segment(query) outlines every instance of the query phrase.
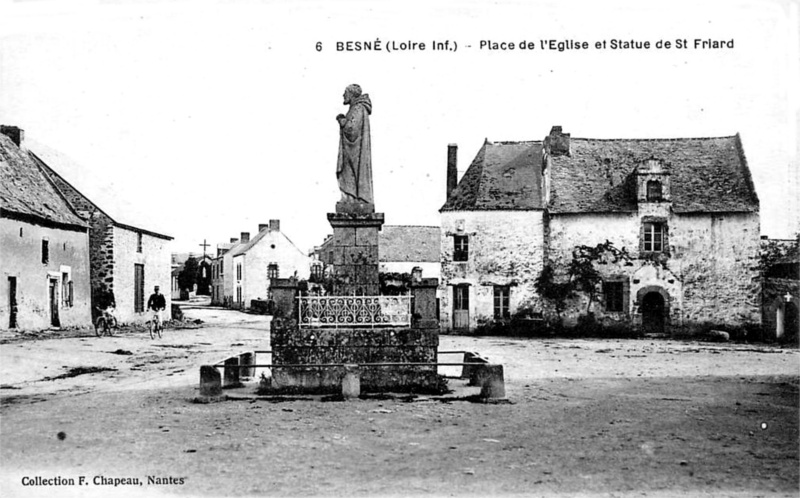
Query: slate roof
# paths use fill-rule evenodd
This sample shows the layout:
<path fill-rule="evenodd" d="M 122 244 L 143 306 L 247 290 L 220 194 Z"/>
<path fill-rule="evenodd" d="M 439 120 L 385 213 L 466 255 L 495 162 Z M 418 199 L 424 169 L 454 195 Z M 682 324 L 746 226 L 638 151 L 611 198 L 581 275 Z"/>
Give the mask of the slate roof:
<path fill-rule="evenodd" d="M 0 210 L 4 216 L 19 216 L 33 219 L 40 222 L 48 222 L 71 228 L 87 229 L 88 225 L 76 214 L 70 205 L 51 183 L 27 153 L 20 148 L 8 137 L 0 132 Z"/>
<path fill-rule="evenodd" d="M 551 213 L 626 212 L 636 211 L 636 187 L 635 168 L 650 157 L 663 160 L 669 170 L 673 211 L 680 213 L 703 212 L 756 212 L 760 207 L 744 154 L 739 134 L 734 136 L 707 138 L 648 139 L 594 139 L 570 138 L 570 155 L 552 156 L 551 185 L 551 197 L 547 208 Z"/>
<path fill-rule="evenodd" d="M 521 210 L 542 209 L 541 190 L 541 167 L 542 141 L 494 142 L 486 141 L 440 211 L 479 210 Z"/>
<path fill-rule="evenodd" d="M 384 225 L 379 233 L 379 262 L 440 262 L 440 226 L 406 226 Z"/>
<path fill-rule="evenodd" d="M 237 256 L 245 253 L 248 251 L 267 235 L 272 231 L 268 229 L 260 231 L 246 243 L 240 243 L 232 248 L 230 251 L 231 256 Z M 302 253 L 298 247 L 282 232 L 278 231 L 278 233 L 284 237 L 295 249 Z"/>
<path fill-rule="evenodd" d="M 75 187 L 33 152 L 28 149 L 27 154 L 39 168 L 51 183 L 67 200 L 73 208 L 87 220 L 90 215 L 85 212 L 81 212 L 81 209 L 90 209 L 99 211 L 104 215 L 117 227 L 149 235 L 155 237 L 167 240 L 173 240 L 173 237 L 127 224 L 118 221 L 107 213 Z"/>
<path fill-rule="evenodd" d="M 676 213 L 709 212 L 758 212 L 759 204 L 739 135 L 723 137 L 660 139 L 602 139 L 570 138 L 570 155 L 551 156 L 550 200 L 547 206 L 543 205 L 541 190 L 541 141 L 485 143 L 441 211 L 522 210 L 547 208 L 550 213 L 596 213 L 633 212 L 637 210 L 635 168 L 652 157 L 664 161 L 670 173 L 672 208 Z"/>

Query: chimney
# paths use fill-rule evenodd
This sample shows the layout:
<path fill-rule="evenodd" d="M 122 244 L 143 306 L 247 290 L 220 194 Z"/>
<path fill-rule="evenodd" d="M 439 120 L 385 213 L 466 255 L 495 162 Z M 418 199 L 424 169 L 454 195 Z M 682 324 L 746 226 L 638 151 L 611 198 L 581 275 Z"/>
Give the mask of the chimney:
<path fill-rule="evenodd" d="M 250 233 L 248 232 L 241 232 L 240 237 L 241 242 L 244 243 L 248 243 L 250 238 Z"/>
<path fill-rule="evenodd" d="M 19 128 L 15 126 L 4 125 L 0 125 L 0 133 L 1 133 L 9 137 L 19 148 L 23 148 L 24 142 L 24 130 Z"/>
<path fill-rule="evenodd" d="M 269 221 L 269 230 L 272 231 L 280 231 L 280 220 L 274 219 L 270 220 Z"/>
<path fill-rule="evenodd" d="M 550 133 L 545 139 L 545 151 L 552 156 L 570 155 L 570 133 L 562 133 L 562 126 L 552 126 Z"/>
<path fill-rule="evenodd" d="M 447 166 L 446 189 L 446 200 L 449 200 L 450 196 L 457 185 L 458 180 L 457 175 L 457 151 L 458 147 L 457 144 L 449 144 L 447 154 Z"/>
<path fill-rule="evenodd" d="M 234 244 L 237 243 L 238 243 L 239 239 L 237 238 L 230 238 L 230 243 Z"/>
<path fill-rule="evenodd" d="M 258 227 L 258 231 L 260 232 L 264 230 L 269 228 L 269 224 L 259 224 Z"/>

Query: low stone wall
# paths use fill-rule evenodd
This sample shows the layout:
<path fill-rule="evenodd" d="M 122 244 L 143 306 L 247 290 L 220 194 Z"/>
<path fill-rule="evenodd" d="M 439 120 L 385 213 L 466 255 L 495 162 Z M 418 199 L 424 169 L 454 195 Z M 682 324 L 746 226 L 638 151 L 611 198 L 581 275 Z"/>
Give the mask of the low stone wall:
<path fill-rule="evenodd" d="M 306 365 L 386 363 L 429 363 L 434 365 L 401 365 L 366 367 L 358 367 L 362 392 L 398 391 L 403 392 L 439 391 L 442 387 L 435 364 L 437 360 L 438 334 L 436 329 L 428 329 L 393 327 L 389 328 L 348 328 L 328 329 L 316 328 L 300 329 L 294 320 L 273 320 L 271 327 L 271 342 L 273 370 L 272 385 L 276 391 L 305 392 L 339 392 L 345 371 L 344 367 L 281 367 L 281 365 L 300 364 Z"/>

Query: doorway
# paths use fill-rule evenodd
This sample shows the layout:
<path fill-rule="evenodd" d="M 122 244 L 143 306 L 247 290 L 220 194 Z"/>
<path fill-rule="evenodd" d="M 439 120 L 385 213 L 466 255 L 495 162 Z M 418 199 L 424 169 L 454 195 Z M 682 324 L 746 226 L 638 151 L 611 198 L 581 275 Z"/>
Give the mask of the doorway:
<path fill-rule="evenodd" d="M 642 325 L 644 333 L 664 333 L 665 317 L 665 304 L 663 296 L 657 292 L 648 292 L 642 299 L 641 305 L 642 321 Z"/>
<path fill-rule="evenodd" d="M 469 286 L 464 285 L 453 286 L 453 329 L 458 330 L 465 330 L 469 329 Z"/>
<path fill-rule="evenodd" d="M 10 312 L 9 319 L 9 329 L 17 328 L 17 310 L 18 312 L 17 303 L 17 277 L 8 277 L 9 291 L 9 308 Z"/>
<path fill-rule="evenodd" d="M 56 327 L 60 327 L 59 313 L 59 309 L 58 305 L 59 301 L 58 296 L 58 279 L 49 279 L 49 298 L 50 304 L 51 326 Z"/>

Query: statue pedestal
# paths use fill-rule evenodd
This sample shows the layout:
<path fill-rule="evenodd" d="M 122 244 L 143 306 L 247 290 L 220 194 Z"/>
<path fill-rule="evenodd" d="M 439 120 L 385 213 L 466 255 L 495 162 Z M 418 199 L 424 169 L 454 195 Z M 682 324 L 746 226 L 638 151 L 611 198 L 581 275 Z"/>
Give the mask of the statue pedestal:
<path fill-rule="evenodd" d="M 380 292 L 379 284 L 378 233 L 384 222 L 384 213 L 375 213 L 373 204 L 343 203 L 339 202 L 336 213 L 328 213 L 328 219 L 333 229 L 333 261 L 336 277 L 334 287 L 334 295 L 350 296 L 354 295 L 377 296 Z M 350 208 L 347 212 L 340 211 L 340 204 Z"/>

